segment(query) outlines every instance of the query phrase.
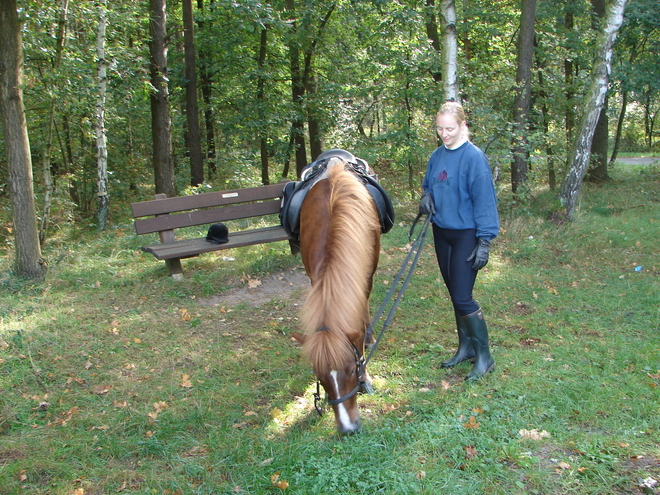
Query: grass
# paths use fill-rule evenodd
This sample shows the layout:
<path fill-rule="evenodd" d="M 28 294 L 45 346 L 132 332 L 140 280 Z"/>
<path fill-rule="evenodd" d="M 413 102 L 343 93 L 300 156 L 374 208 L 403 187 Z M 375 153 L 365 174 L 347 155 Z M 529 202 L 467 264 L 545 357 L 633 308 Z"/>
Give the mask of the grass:
<path fill-rule="evenodd" d="M 224 493 L 291 494 L 565 494 L 640 493 L 640 479 L 660 477 L 660 259 L 658 249 L 660 171 L 655 167 L 614 169 L 615 181 L 603 186 L 585 185 L 581 208 L 573 224 L 557 226 L 544 220 L 542 212 L 553 196 L 542 192 L 525 216 L 506 215 L 489 264 L 480 275 L 475 289 L 489 323 L 497 371 L 475 384 L 463 383 L 469 364 L 445 371 L 438 364 L 455 350 L 453 316 L 430 245 L 426 248 L 393 323 L 369 366 L 378 391 L 359 399 L 363 424 L 360 434 L 338 438 L 331 415 L 318 417 L 312 407 L 313 377 L 290 333 L 297 329 L 297 297 L 276 297 L 255 308 L 247 301 L 231 307 L 212 298 L 245 287 L 247 275 L 259 279 L 301 269 L 299 257 L 291 257 L 284 242 L 184 260 L 185 280 L 177 283 L 167 277 L 163 264 L 138 251 L 149 240 L 133 236 L 129 222 L 97 237 L 63 229 L 48 244 L 49 277 L 39 286 L 12 278 L 6 256 L 0 270 L 0 494 L 220 494 Z M 385 237 L 372 300 L 374 308 L 381 302 L 405 255 L 409 217 L 415 206 L 409 203 L 398 211 L 401 224 Z"/>

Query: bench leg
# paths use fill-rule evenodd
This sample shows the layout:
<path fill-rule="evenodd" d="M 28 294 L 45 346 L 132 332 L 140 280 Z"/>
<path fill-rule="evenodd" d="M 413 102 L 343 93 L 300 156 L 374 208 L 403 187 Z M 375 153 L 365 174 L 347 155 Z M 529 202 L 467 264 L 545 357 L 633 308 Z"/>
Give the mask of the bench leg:
<path fill-rule="evenodd" d="M 169 259 L 165 260 L 168 271 L 174 280 L 183 280 L 184 278 L 182 267 L 180 259 Z"/>

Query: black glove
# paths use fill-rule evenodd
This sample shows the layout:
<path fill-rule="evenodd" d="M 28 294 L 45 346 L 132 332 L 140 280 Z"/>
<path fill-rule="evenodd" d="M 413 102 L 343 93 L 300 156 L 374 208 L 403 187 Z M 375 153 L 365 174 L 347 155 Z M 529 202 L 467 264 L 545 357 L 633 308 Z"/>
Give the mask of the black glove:
<path fill-rule="evenodd" d="M 466 261 L 470 261 L 474 259 L 474 264 L 473 262 L 472 268 L 477 271 L 484 267 L 487 263 L 489 258 L 489 253 L 490 243 L 487 239 L 479 238 L 476 246 Z"/>
<path fill-rule="evenodd" d="M 430 192 L 424 192 L 421 198 L 419 205 L 419 213 L 423 215 L 430 215 L 435 214 L 435 207 Z"/>

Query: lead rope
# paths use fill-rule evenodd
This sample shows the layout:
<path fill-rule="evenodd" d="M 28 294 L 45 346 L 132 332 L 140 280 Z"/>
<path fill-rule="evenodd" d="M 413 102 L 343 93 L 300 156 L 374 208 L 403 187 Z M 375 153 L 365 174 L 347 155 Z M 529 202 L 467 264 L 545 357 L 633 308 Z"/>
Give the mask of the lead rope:
<path fill-rule="evenodd" d="M 426 219 L 421 229 L 411 247 L 400 270 L 394 280 L 392 286 L 369 325 L 367 331 L 373 332 L 374 326 L 381 316 L 386 306 L 391 299 L 414 253 L 414 258 L 402 285 L 375 342 L 372 346 L 364 364 L 365 369 L 390 323 L 402 297 L 408 285 L 422 251 L 427 235 L 430 223 L 430 215 L 427 215 Z M 421 215 L 418 215 L 413 224 L 409 234 L 409 239 L 411 238 L 415 226 Z"/>
<path fill-rule="evenodd" d="M 430 215 L 428 215 L 421 229 L 411 247 L 407 255 L 401 268 L 395 278 L 390 289 L 368 327 L 368 331 L 373 331 L 374 326 L 381 316 L 392 297 L 407 268 L 408 272 L 385 321 L 366 359 L 362 365 L 362 372 L 366 373 L 366 367 L 390 323 L 410 280 L 420 256 L 426 239 L 430 223 Z M 317 380 L 317 391 L 313 394 L 314 400 L 314 406 L 319 416 L 322 416 L 323 410 L 322 399 L 320 393 L 320 381 Z M 330 403 L 338 403 L 355 394 L 360 386 L 359 382 L 355 390 L 341 398 L 333 401 Z M 419 213 L 412 225 L 409 235 L 409 240 L 421 215 Z M 409 268 L 408 265 L 414 254 L 414 258 Z"/>

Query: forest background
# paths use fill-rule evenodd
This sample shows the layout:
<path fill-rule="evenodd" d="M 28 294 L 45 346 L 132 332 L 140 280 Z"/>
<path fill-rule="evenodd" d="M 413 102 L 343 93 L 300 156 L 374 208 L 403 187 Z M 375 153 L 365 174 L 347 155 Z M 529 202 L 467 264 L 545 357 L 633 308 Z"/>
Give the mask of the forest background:
<path fill-rule="evenodd" d="M 395 200 L 406 202 L 417 196 L 427 158 L 437 144 L 432 118 L 446 95 L 442 38 L 453 31 L 457 38 L 458 97 L 468 109 L 472 138 L 490 157 L 502 209 L 524 209 L 540 188 L 556 188 L 568 171 L 572 144 L 588 87 L 606 4 L 603 0 L 556 2 L 547 1 L 371 2 L 330 1 L 265 3 L 257 1 L 179 2 L 59 2 L 18 2 L 24 59 L 23 87 L 41 245 L 46 246 L 49 228 L 67 223 L 104 229 L 107 221 L 123 221 L 130 201 L 149 199 L 154 191 L 172 195 L 248 186 L 292 178 L 324 149 L 342 147 L 372 163 Z M 588 180 L 608 180 L 608 168 L 619 151 L 650 151 L 657 148 L 655 123 L 660 102 L 660 7 L 655 0 L 630 0 L 615 48 L 609 93 L 594 136 Z M 4 210 L 0 241 L 9 248 L 13 240 L 9 215 L 6 143 L 0 139 L 0 200 Z M 529 99 L 522 117 L 516 110 L 525 85 Z M 456 11 L 456 21 L 443 17 L 448 3 Z"/>

